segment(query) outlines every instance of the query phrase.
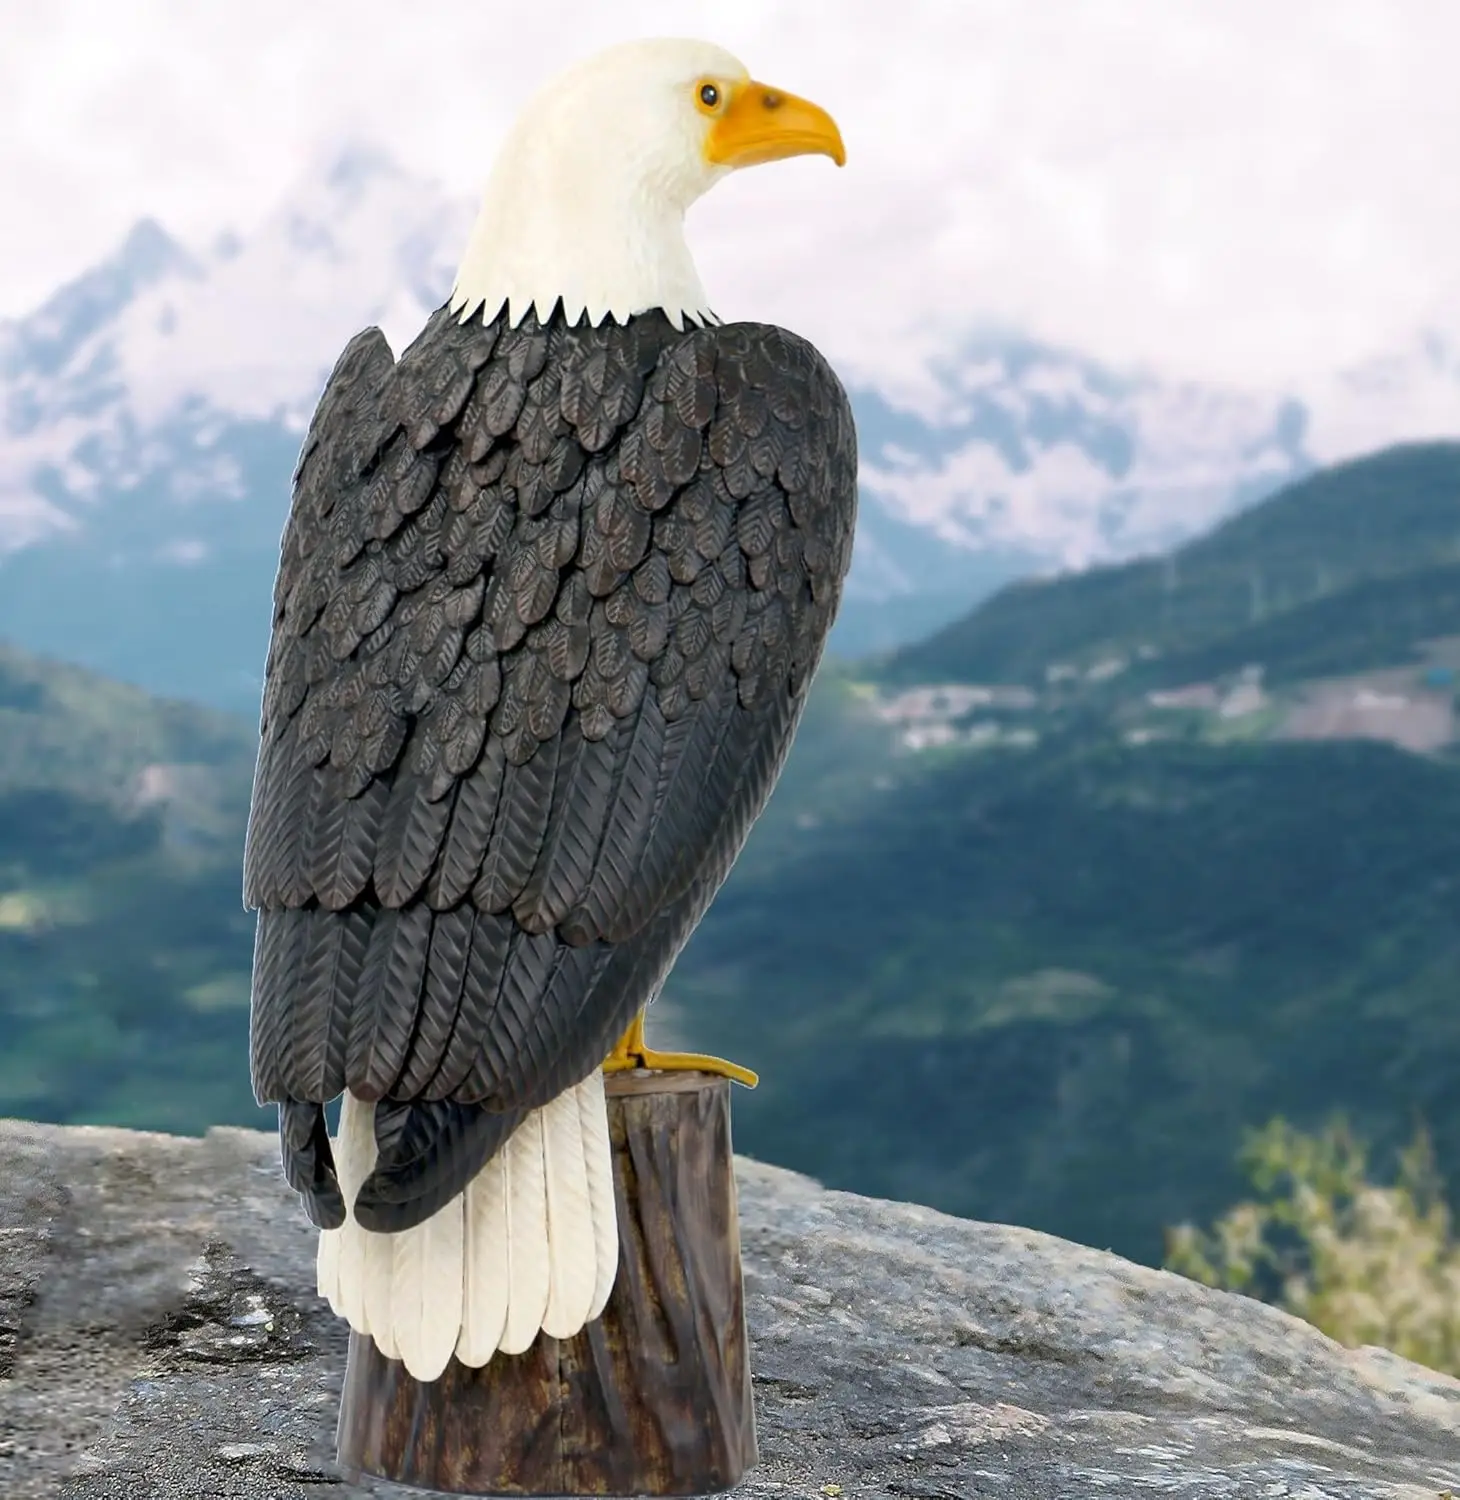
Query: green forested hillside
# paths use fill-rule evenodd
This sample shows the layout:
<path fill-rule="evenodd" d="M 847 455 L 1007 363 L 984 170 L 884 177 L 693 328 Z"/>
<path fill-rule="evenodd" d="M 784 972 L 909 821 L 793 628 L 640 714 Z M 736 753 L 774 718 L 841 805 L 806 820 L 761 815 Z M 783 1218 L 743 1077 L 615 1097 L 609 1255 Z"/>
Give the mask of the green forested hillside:
<path fill-rule="evenodd" d="M 1031 753 L 964 755 L 886 791 L 852 822 L 811 833 L 801 854 L 726 889 L 669 983 L 669 994 L 688 1014 L 695 1039 L 761 1070 L 762 1089 L 739 1103 L 738 1142 L 753 1155 L 793 1152 L 796 1166 L 834 1182 L 1044 1228 L 1155 1260 L 1163 1224 L 1219 1211 L 1240 1189 L 1234 1158 L 1242 1130 L 1280 1112 L 1306 1120 L 1341 1107 L 1383 1144 L 1398 1141 L 1421 1115 L 1434 1125 L 1444 1160 L 1460 1163 L 1460 1114 L 1453 1097 L 1460 1056 L 1460 921 L 1460 771 L 1381 745 L 1341 743 L 1218 746 L 1176 743 L 1133 747 L 1072 737 Z"/>
<path fill-rule="evenodd" d="M 212 1120 L 256 1123 L 266 1117 L 253 1106 L 246 1075 L 245 1031 L 252 925 L 241 908 L 241 851 L 255 743 L 248 725 L 186 705 L 166 703 L 79 670 L 0 649 L 0 1114 L 196 1131 Z"/>
<path fill-rule="evenodd" d="M 1221 648 L 1222 643 L 1303 605 L 1340 599 L 1350 585 L 1460 562 L 1460 442 L 1402 445 L 1319 473 L 1280 492 L 1168 556 L 1011 586 L 965 617 L 892 658 L 882 675 L 896 681 L 955 680 L 1043 684 L 1048 667 L 1062 663 L 1085 665 L 1110 657 L 1132 656 L 1144 649 L 1164 655 Z"/>
<path fill-rule="evenodd" d="M 1270 684 L 1289 684 L 1419 661 L 1422 642 L 1460 635 L 1460 565 L 1459 561 L 1422 565 L 1394 573 L 1357 579 L 1347 586 L 1205 639 L 1172 647 L 1159 656 L 1135 663 L 1132 680 L 1142 685 L 1169 686 L 1232 674 L 1250 663 L 1261 663 Z"/>
<path fill-rule="evenodd" d="M 1165 560 L 1009 590 L 923 647 L 884 663 L 824 670 L 780 787 L 727 885 L 669 981 L 658 1027 L 758 1068 L 763 1086 L 736 1099 L 738 1146 L 846 1186 L 1032 1225 L 1157 1261 L 1164 1224 L 1211 1218 L 1243 1190 L 1233 1167 L 1244 1130 L 1277 1114 L 1311 1128 L 1341 1109 L 1382 1148 L 1429 1124 L 1453 1187 L 1460 1178 L 1460 906 L 1460 775 L 1452 706 L 1460 649 L 1460 445 L 1403 448 L 1311 478 Z M 212 1121 L 258 1123 L 245 1076 L 250 921 L 240 909 L 240 858 L 254 740 L 252 728 L 11 653 L 0 664 L 0 1113 L 199 1130 Z"/>

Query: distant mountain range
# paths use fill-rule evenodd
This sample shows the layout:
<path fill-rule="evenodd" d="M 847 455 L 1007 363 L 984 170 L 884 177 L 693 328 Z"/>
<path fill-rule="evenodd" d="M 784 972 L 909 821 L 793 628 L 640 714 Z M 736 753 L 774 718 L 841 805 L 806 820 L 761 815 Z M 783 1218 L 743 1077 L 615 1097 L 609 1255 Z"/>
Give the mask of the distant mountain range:
<path fill-rule="evenodd" d="M 1163 1224 L 1212 1216 L 1244 1191 L 1233 1164 L 1243 1131 L 1280 1112 L 1309 1127 L 1339 1108 L 1384 1152 L 1427 1121 L 1452 1187 L 1460 1187 L 1459 1069 L 1460 889 L 1460 444 L 1409 445 L 1312 475 L 1164 558 L 1006 589 L 931 639 L 881 661 L 824 668 L 779 789 L 651 1015 L 651 1034 L 731 1055 L 762 1072 L 761 1088 L 736 1098 L 737 1145 L 845 1187 L 1033 1226 L 1154 1261 Z M 255 734 L 246 722 L 173 703 L 14 650 L 0 653 L 0 1114 L 184 1129 L 261 1120 L 247 1093 L 245 1033 L 251 924 L 240 909 L 240 853 Z"/>
<path fill-rule="evenodd" d="M 1332 670 L 1394 663 L 1417 640 L 1460 633 L 1460 608 L 1443 580 L 1460 577 L 1460 443 L 1406 444 L 1318 473 L 1162 556 L 1093 568 L 1070 578 L 1024 581 L 925 639 L 901 649 L 887 667 L 888 676 L 917 682 L 940 678 L 1037 685 L 1103 664 L 1106 672 L 1134 668 L 1143 681 L 1171 686 L 1261 661 L 1270 676 L 1315 677 Z M 1292 649 L 1301 643 L 1309 653 L 1295 660 Z"/>
<path fill-rule="evenodd" d="M 303 429 L 336 353 L 359 327 L 378 322 L 399 349 L 446 294 L 472 210 L 375 155 L 350 151 L 303 178 L 264 224 L 204 248 L 183 248 L 154 222 L 140 223 L 114 255 L 21 321 L 0 325 L 0 635 L 156 690 L 251 714 L 256 704 L 277 545 L 286 512 L 288 481 Z M 921 639 L 1011 578 L 1147 553 L 1180 542 L 1312 466 L 1300 401 L 1182 385 L 1110 371 L 1077 354 L 1002 336 L 973 342 L 932 373 L 925 411 L 904 410 L 870 387 L 853 390 L 862 443 L 864 504 L 846 607 L 833 646 L 845 657 Z"/>

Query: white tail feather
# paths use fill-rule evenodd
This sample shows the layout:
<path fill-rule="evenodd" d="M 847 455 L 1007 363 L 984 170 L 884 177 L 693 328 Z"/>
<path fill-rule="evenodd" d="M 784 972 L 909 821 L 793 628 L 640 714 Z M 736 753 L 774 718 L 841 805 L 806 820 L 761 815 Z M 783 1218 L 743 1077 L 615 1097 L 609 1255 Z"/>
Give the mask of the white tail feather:
<path fill-rule="evenodd" d="M 509 1297 L 507 1317 L 499 1347 L 502 1352 L 515 1355 L 528 1349 L 541 1328 L 550 1289 L 550 1277 L 542 1110 L 530 1114 L 506 1144 L 508 1222 L 507 1227 Z"/>
<path fill-rule="evenodd" d="M 425 1223 L 404 1232 L 385 1236 L 390 1251 L 390 1332 L 399 1357 L 414 1370 L 420 1361 L 421 1325 L 424 1319 L 423 1299 L 431 1294 L 423 1284 L 427 1273 Z"/>
<path fill-rule="evenodd" d="M 416 1380 L 427 1381 L 439 1378 L 455 1350 L 461 1327 L 464 1286 L 464 1200 L 459 1195 L 421 1224 L 395 1236 L 392 1300 L 393 1327 L 400 1357 Z"/>
<path fill-rule="evenodd" d="M 543 1332 L 554 1338 L 571 1338 L 587 1320 L 595 1289 L 596 1257 L 584 1254 L 584 1245 L 593 1245 L 594 1228 L 580 1111 L 576 1091 L 571 1090 L 550 1102 L 542 1111 L 550 1283 L 548 1299 L 541 1326 Z"/>
<path fill-rule="evenodd" d="M 362 1182 L 373 1168 L 377 1152 L 373 1131 L 373 1108 L 347 1093 L 342 1099 L 340 1119 L 340 1136 L 334 1151 L 338 1179 L 345 1203 L 351 1206 Z M 328 1242 L 337 1247 L 333 1256 L 334 1294 L 329 1300 L 335 1312 L 356 1328 L 365 1331 L 364 1289 L 365 1283 L 365 1247 L 362 1235 L 347 1216 L 346 1225 L 338 1230 L 323 1232 L 321 1236 L 321 1264 L 325 1257 L 324 1245 Z M 320 1286 L 321 1295 L 328 1295 L 325 1285 Z"/>
<path fill-rule="evenodd" d="M 585 1321 L 597 1320 L 606 1305 L 617 1274 L 619 1247 L 612 1153 L 602 1072 L 593 1072 L 575 1091 L 578 1102 L 592 1216 L 595 1251 L 595 1285 Z"/>
<path fill-rule="evenodd" d="M 359 1233 L 364 1243 L 364 1320 L 360 1331 L 370 1335 L 383 1355 L 392 1360 L 400 1357 L 394 1334 L 393 1315 L 394 1249 L 391 1236 L 360 1229 Z"/>
<path fill-rule="evenodd" d="M 485 1365 L 498 1348 L 506 1320 L 509 1295 L 506 1168 L 505 1153 L 498 1153 L 466 1189 L 466 1241 L 464 1249 L 464 1298 L 461 1328 L 456 1353 L 460 1363 L 475 1367 Z"/>
<path fill-rule="evenodd" d="M 465 1191 L 422 1224 L 400 1234 L 382 1235 L 362 1229 L 350 1212 L 342 1229 L 323 1232 L 317 1266 L 319 1291 L 356 1331 L 371 1336 L 385 1357 L 402 1360 L 414 1379 L 438 1379 L 453 1352 L 464 1365 L 481 1366 L 497 1352 L 521 1353 L 542 1333 L 568 1339 L 602 1313 L 612 1288 L 619 1254 L 612 1160 L 602 1074 L 596 1072 L 543 1109 L 532 1113 Z M 375 1164 L 373 1105 L 345 1095 L 335 1156 L 341 1188 L 349 1206 Z"/>
<path fill-rule="evenodd" d="M 341 1309 L 339 1274 L 339 1263 L 343 1233 L 339 1229 L 321 1231 L 317 1249 L 316 1280 L 318 1295 L 326 1300 L 336 1315 L 340 1315 Z"/>

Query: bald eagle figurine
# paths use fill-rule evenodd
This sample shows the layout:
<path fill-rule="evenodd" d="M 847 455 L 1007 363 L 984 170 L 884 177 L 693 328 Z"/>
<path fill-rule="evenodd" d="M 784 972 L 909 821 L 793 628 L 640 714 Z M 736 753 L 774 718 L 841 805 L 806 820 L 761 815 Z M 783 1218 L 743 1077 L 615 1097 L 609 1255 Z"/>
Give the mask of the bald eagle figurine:
<path fill-rule="evenodd" d="M 251 1008 L 251 1069 L 257 1099 L 278 1104 L 285 1174 L 320 1231 L 317 1285 L 337 1313 L 420 1380 L 527 1349 L 539 1333 L 568 1339 L 604 1310 L 619 1259 L 603 1072 L 631 1068 L 745 1071 L 714 1059 L 651 1051 L 641 1017 L 728 872 L 780 773 L 838 604 L 854 528 L 856 449 L 845 390 L 813 346 L 776 326 L 721 322 L 711 310 L 684 238 L 685 210 L 732 170 L 811 152 L 845 160 L 838 127 L 820 107 L 752 80 L 737 59 L 706 43 L 659 39 L 622 45 L 565 71 L 529 104 L 502 146 L 451 295 L 398 360 L 375 327 L 351 340 L 329 378 L 301 452 L 280 556 L 245 864 L 245 903 L 258 911 Z M 342 1095 L 339 1130 L 330 1138 L 324 1104 Z"/>

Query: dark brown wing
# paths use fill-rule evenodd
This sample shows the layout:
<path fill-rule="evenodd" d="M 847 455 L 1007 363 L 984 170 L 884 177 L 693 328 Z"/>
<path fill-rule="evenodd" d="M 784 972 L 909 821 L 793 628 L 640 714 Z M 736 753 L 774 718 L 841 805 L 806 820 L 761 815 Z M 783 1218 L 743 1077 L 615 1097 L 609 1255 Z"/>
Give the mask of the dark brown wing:
<path fill-rule="evenodd" d="M 317 1107 L 346 1088 L 376 1101 L 382 1160 L 356 1206 L 371 1228 L 407 1228 L 462 1188 L 523 1114 L 588 1074 L 656 988 L 729 868 L 777 775 L 833 616 L 850 554 L 855 504 L 855 438 L 844 392 L 806 342 L 757 324 L 678 332 L 658 313 L 603 327 L 460 325 L 443 309 L 395 366 L 378 332 L 356 338 L 332 375 L 302 455 L 279 574 L 245 874 L 245 901 L 259 909 L 251 1056 L 257 1097 L 279 1101 L 290 1177 L 324 1223 L 342 1213 Z"/>

